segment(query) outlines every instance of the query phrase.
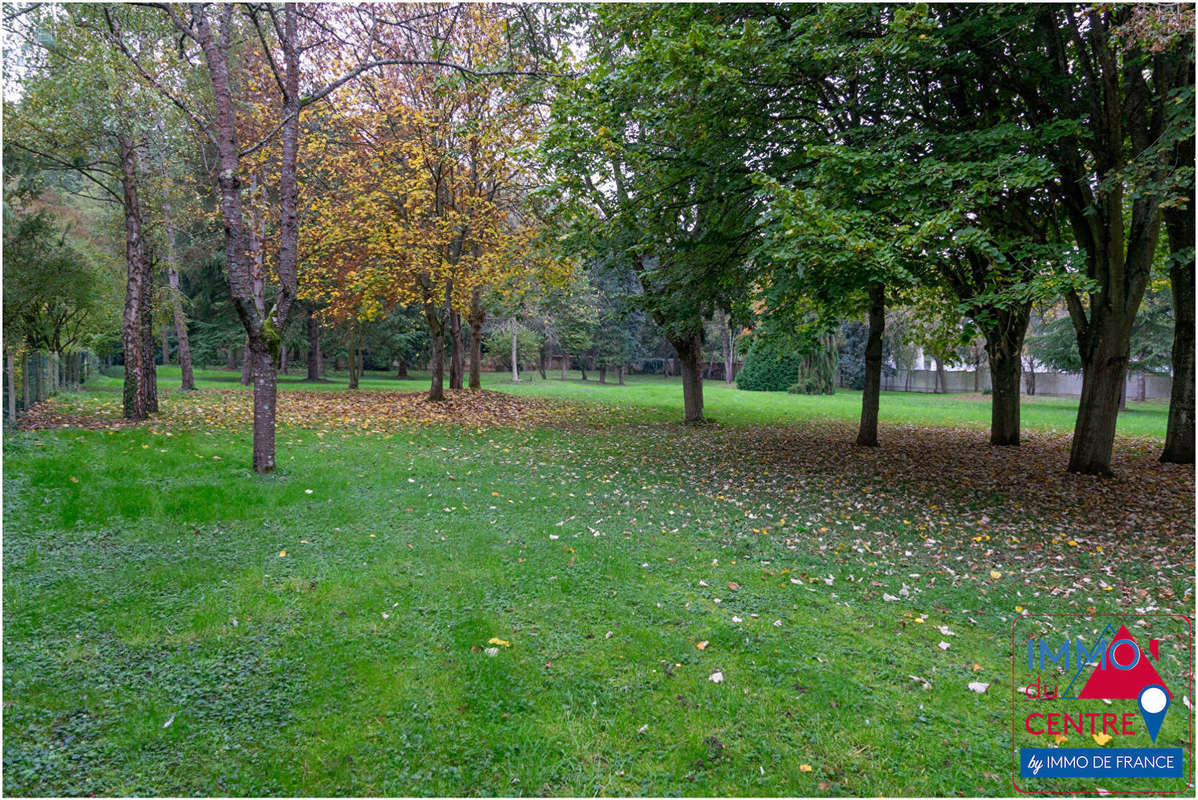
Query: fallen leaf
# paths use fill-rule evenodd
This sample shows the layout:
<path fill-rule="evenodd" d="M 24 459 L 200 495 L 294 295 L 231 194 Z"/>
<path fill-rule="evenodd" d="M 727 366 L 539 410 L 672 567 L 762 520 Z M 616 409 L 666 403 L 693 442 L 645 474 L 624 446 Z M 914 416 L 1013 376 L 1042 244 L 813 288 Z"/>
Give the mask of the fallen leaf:
<path fill-rule="evenodd" d="M 1113 737 L 1111 735 L 1104 733 L 1099 733 L 1097 734 L 1092 734 L 1092 738 L 1100 747 L 1110 742 Z"/>
<path fill-rule="evenodd" d="M 980 694 L 984 693 L 988 688 L 990 684 L 986 682 L 971 682 L 967 685 L 970 690 Z"/>
<path fill-rule="evenodd" d="M 696 648 L 701 651 L 706 650 L 709 643 L 706 639 L 696 644 Z"/>
<path fill-rule="evenodd" d="M 802 772 L 812 772 L 813 768 L 808 764 L 800 764 L 799 769 Z"/>
<path fill-rule="evenodd" d="M 714 683 L 718 684 L 723 682 L 724 678 L 722 671 L 716 671 L 709 676 L 709 680 Z"/>
<path fill-rule="evenodd" d="M 496 637 L 492 637 L 492 638 L 488 640 L 488 644 L 501 646 L 506 648 L 510 648 L 510 642 L 505 640 L 500 639 Z"/>

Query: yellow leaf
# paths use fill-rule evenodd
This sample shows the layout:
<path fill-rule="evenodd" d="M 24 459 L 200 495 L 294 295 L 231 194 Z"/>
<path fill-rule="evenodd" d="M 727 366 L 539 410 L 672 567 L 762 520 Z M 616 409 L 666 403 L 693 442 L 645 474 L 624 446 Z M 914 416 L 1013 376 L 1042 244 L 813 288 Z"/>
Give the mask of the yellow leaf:
<path fill-rule="evenodd" d="M 1101 746 L 1111 741 L 1112 737 L 1108 734 L 1104 733 L 1098 734 L 1091 734 L 1094 741 Z"/>
<path fill-rule="evenodd" d="M 802 772 L 810 772 L 814 769 L 808 764 L 801 764 L 798 769 Z"/>
<path fill-rule="evenodd" d="M 286 554 L 287 556 L 286 550 L 282 550 L 278 553 L 278 557 L 286 557 Z"/>
<path fill-rule="evenodd" d="M 982 670 L 982 666 L 978 663 L 974 663 L 973 666 L 973 672 L 976 672 Z"/>
<path fill-rule="evenodd" d="M 990 570 L 990 577 L 994 579 L 999 579 L 1002 577 L 1002 573 L 997 570 Z"/>
<path fill-rule="evenodd" d="M 496 637 L 492 637 L 488 642 L 488 644 L 496 645 L 505 647 L 510 648 L 510 642 L 500 639 Z"/>
<path fill-rule="evenodd" d="M 706 639 L 696 644 L 697 649 L 702 651 L 706 649 L 709 643 Z"/>
<path fill-rule="evenodd" d="M 1058 745 L 1062 744 L 1068 741 L 1067 737 L 1058 734 L 1054 737 L 1055 741 Z"/>

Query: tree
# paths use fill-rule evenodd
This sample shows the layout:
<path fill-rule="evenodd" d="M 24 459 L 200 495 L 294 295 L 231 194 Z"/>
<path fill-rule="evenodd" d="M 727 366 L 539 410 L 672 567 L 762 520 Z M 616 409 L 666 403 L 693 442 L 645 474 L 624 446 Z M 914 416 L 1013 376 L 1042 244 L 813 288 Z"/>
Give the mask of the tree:
<path fill-rule="evenodd" d="M 566 247 L 577 255 L 632 270 L 642 287 L 641 307 L 652 316 L 677 353 L 682 367 L 685 422 L 703 421 L 701 360 L 705 319 L 743 303 L 749 283 L 749 253 L 757 214 L 746 159 L 750 127 L 757 123 L 739 97 L 739 84 L 727 80 L 709 54 L 722 46 L 726 30 L 701 9 L 690 7 L 606 7 L 585 11 L 587 59 L 580 74 L 559 81 L 544 151 L 558 179 L 558 188 L 568 206 Z"/>
<path fill-rule="evenodd" d="M 313 284 L 327 286 L 319 300 L 329 306 L 353 296 L 368 306 L 418 303 L 423 307 L 432 347 L 431 400 L 443 400 L 444 344 L 447 331 L 452 348 L 451 388 L 462 388 L 465 358 L 462 319 L 465 315 L 471 329 L 470 384 L 478 388 L 482 324 L 485 320 L 487 295 L 493 287 L 536 272 L 538 223 L 525 204 L 533 177 L 527 152 L 535 134 L 532 97 L 523 91 L 518 70 L 504 75 L 481 72 L 505 55 L 503 17 L 494 9 L 478 6 L 440 10 L 403 26 L 388 26 L 382 44 L 393 62 L 364 77 L 339 107 L 322 117 L 312 144 L 319 154 L 305 235 L 316 257 L 304 264 Z M 333 132 L 350 146 L 330 146 Z M 459 67 L 446 66 L 443 57 L 457 60 Z"/>
<path fill-rule="evenodd" d="M 972 49 L 985 66 L 989 80 L 1011 89 L 1023 119 L 1042 136 L 1039 149 L 1057 171 L 1052 190 L 1083 257 L 1086 286 L 1070 286 L 1065 295 L 1079 345 L 1083 369 L 1083 385 L 1069 463 L 1070 472 L 1108 476 L 1118 409 L 1129 356 L 1130 333 L 1148 282 L 1161 223 L 1161 210 L 1178 167 L 1170 157 L 1176 144 L 1192 134 L 1193 94 L 1179 93 L 1192 84 L 1193 38 L 1187 35 L 1154 54 L 1124 30 L 1134 15 L 1132 5 L 1092 8 L 1070 5 L 971 8 L 968 13 L 954 13 L 951 22 L 966 32 L 961 45 Z M 1174 105 L 1189 102 L 1188 113 L 1176 114 Z"/>
<path fill-rule="evenodd" d="M 57 228 L 46 208 L 23 212 L 12 209 L 6 197 L 4 235 L 4 324 L 8 346 L 23 340 L 30 348 L 64 355 L 79 347 L 94 333 L 106 313 L 102 303 L 108 299 L 100 269 L 69 240 L 69 231 Z"/>
<path fill-rule="evenodd" d="M 123 414 L 130 419 L 143 419 L 158 408 L 152 368 L 155 349 L 147 334 L 152 276 L 145 243 L 144 200 L 139 190 L 145 177 L 143 163 L 150 118 L 167 119 L 170 113 L 140 86 L 120 55 L 99 32 L 105 20 L 101 8 L 72 5 L 58 10 L 37 6 L 26 13 L 5 16 L 6 31 L 23 45 L 27 55 L 19 103 L 5 105 L 6 144 L 36 157 L 42 169 L 73 172 L 85 178 L 89 195 L 117 204 L 123 210 L 127 275 L 122 331 L 125 371 Z M 148 45 L 145 38 L 137 36 L 127 44 L 133 49 Z"/>

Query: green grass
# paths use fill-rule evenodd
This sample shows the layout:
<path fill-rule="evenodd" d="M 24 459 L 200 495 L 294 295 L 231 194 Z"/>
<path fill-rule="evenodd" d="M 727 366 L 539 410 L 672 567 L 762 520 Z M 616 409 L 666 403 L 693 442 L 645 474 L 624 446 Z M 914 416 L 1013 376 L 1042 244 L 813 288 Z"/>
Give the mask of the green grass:
<path fill-rule="evenodd" d="M 588 372 L 588 381 L 582 381 L 578 371 L 567 372 L 567 381 L 560 380 L 560 371 L 549 371 L 547 381 L 534 372 L 525 372 L 520 383 L 512 383 L 508 373 L 483 373 L 483 388 L 523 395 L 545 397 L 579 403 L 596 403 L 650 421 L 674 421 L 682 417 L 681 381 L 654 376 L 627 376 L 623 388 L 613 381 L 599 385 L 596 372 Z M 808 396 L 777 392 L 746 392 L 718 381 L 704 382 L 705 413 L 709 418 L 728 425 L 791 424 L 805 420 L 840 420 L 856 423 L 860 415 L 861 392 L 841 389 L 833 396 Z M 988 429 L 990 422 L 990 396 L 963 394 L 936 395 L 900 392 L 882 392 L 879 415 L 881 423 L 961 427 Z M 1023 397 L 1020 420 L 1025 429 L 1072 434 L 1077 410 L 1077 399 L 1039 396 Z M 1118 434 L 1164 439 L 1168 409 L 1167 401 L 1130 402 L 1118 418 Z M 413 371 L 408 380 L 397 380 L 389 373 L 367 373 L 359 384 L 362 391 L 427 391 L 427 373 Z M 346 375 L 331 372 L 326 382 L 308 383 L 301 375 L 280 376 L 280 391 L 347 391 Z M 239 372 L 220 369 L 205 369 L 196 371 L 197 388 L 248 389 L 239 383 Z M 168 391 L 178 386 L 178 367 L 158 367 L 160 388 Z M 101 377 L 91 383 L 94 388 L 120 389 L 119 379 Z"/>
<path fill-rule="evenodd" d="M 626 388 L 572 380 L 512 384 L 496 374 L 488 388 L 589 403 L 577 424 L 531 429 L 416 426 L 377 436 L 293 427 L 279 431 L 277 475 L 252 476 L 246 432 L 146 426 L 115 431 L 62 429 L 6 435 L 4 458 L 4 789 L 6 794 L 307 795 L 536 794 L 750 795 L 1010 794 L 1011 627 L 1017 605 L 1045 611 L 1122 610 L 1124 592 L 1142 586 L 1157 609 L 1183 611 L 1193 604 L 1193 471 L 1162 467 L 1128 443 L 1125 470 L 1155 481 L 1120 529 L 1091 513 L 1111 484 L 1060 482 L 1094 489 L 1050 514 L 1033 482 L 983 444 L 988 405 L 979 398 L 885 395 L 883 437 L 919 421 L 965 431 L 930 435 L 927 463 L 847 450 L 839 464 L 817 454 L 858 413 L 856 393 L 814 398 L 707 387 L 708 413 L 721 424 L 690 429 L 673 423 L 682 409 L 676 382 L 634 378 Z M 1071 429 L 1071 401 L 1038 399 L 1024 406 L 1029 429 Z M 1165 408 L 1134 404 L 1120 431 L 1159 438 Z M 103 378 L 63 402 L 81 408 L 112 397 L 120 382 Z M 1118 592 L 1049 593 L 1085 574 L 1118 584 Z M 1193 745 L 1185 714 L 1170 714 L 1158 743 Z M 963 447 L 961 481 L 926 466 L 951 446 Z M 1189 658 L 1162 628 L 1164 659 L 1179 675 Z M 370 376 L 364 389 L 420 390 L 424 383 Z M 205 370 L 201 388 L 234 388 L 236 374 Z M 1058 459 L 1060 452 L 1035 441 L 1027 459 Z M 1151 507 L 1181 508 L 1180 519 L 1155 519 Z M 283 389 L 344 389 L 344 384 L 285 384 Z M 984 695 L 965 688 L 974 679 L 992 684 Z M 492 636 L 511 644 L 487 656 Z M 1040 570 L 1049 551 L 1059 574 Z M 979 475 L 1012 469 L 989 485 Z"/>

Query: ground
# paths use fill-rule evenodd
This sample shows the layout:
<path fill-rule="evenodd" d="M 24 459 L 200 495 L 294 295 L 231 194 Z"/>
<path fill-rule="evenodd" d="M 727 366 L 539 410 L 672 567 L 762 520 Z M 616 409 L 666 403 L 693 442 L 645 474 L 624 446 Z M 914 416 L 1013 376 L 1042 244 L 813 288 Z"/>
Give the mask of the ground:
<path fill-rule="evenodd" d="M 642 794 L 646 795 L 1011 794 L 1012 623 L 1024 613 L 1188 613 L 1194 604 L 1194 469 L 1157 463 L 1166 408 L 1135 403 L 1121 418 L 1113 481 L 1065 474 L 1073 401 L 1036 398 L 1025 404 L 1026 441 L 1018 450 L 987 445 L 988 398 L 884 394 L 880 449 L 851 445 L 860 396 L 800 397 L 706 385 L 710 425 L 682 426 L 678 382 L 638 378 L 621 388 L 577 380 L 512 383 L 489 375 L 485 393 L 455 395 L 448 409 L 419 400 L 422 384 L 372 376 L 357 394 L 335 384 L 286 383 L 281 398 L 277 474 L 263 478 L 249 473 L 248 396 L 227 371 L 202 372 L 198 394 L 176 393 L 177 372 L 162 371 L 163 415 L 138 426 L 120 422 L 118 382 L 104 378 L 37 411 L 30 421 L 42 429 L 6 435 L 4 458 L 4 789 L 6 794 Z M 1168 715 L 1161 737 L 1192 749 L 1192 724 L 1180 713 Z M 1162 622 L 1163 667 L 1183 670 L 1187 652 Z"/>

